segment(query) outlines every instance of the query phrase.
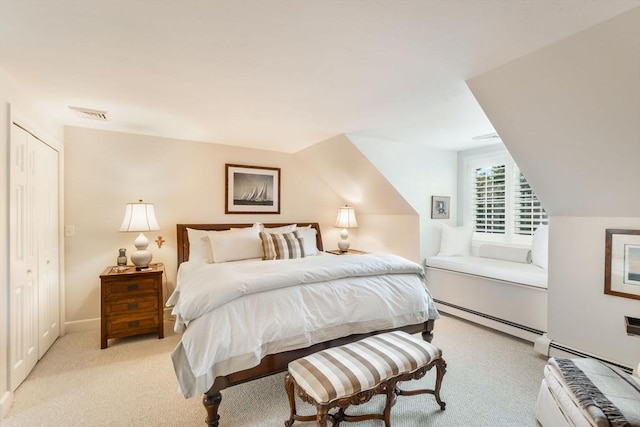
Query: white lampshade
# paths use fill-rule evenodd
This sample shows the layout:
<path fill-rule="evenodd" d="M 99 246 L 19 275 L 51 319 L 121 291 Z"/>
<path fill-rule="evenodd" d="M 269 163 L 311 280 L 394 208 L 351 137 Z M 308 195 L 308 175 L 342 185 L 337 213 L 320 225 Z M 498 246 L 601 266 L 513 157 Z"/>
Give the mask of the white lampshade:
<path fill-rule="evenodd" d="M 154 205 L 150 203 L 145 203 L 141 200 L 137 203 L 127 203 L 125 211 L 125 215 L 119 231 L 126 232 L 140 232 L 134 243 L 137 251 L 131 254 L 131 262 L 135 265 L 137 270 L 147 268 L 152 259 L 152 253 L 147 249 L 149 241 L 142 232 L 146 231 L 161 230 L 155 216 L 155 212 Z"/>
<path fill-rule="evenodd" d="M 355 210 L 353 207 L 345 206 L 339 208 L 335 226 L 341 228 L 354 228 L 358 227 L 355 215 Z"/>
<path fill-rule="evenodd" d="M 355 215 L 355 210 L 353 207 L 345 206 L 339 208 L 335 226 L 343 229 L 340 234 L 341 239 L 338 243 L 339 250 L 343 252 L 347 252 L 350 246 L 350 242 L 348 240 L 348 228 L 354 228 L 358 227 Z"/>
<path fill-rule="evenodd" d="M 136 231 L 147 231 L 160 230 L 160 228 L 155 215 L 154 205 L 150 203 L 145 203 L 141 200 L 137 203 L 128 203 L 126 206 L 125 215 L 121 226 L 120 227 L 119 231 L 129 232 Z"/>

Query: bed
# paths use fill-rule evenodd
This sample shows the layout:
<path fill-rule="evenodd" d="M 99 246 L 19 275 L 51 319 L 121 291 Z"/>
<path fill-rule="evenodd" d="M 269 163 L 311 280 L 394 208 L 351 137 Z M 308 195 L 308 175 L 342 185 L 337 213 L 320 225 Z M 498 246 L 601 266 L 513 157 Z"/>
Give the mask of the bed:
<path fill-rule="evenodd" d="M 222 400 L 221 391 L 225 388 L 277 373 L 286 371 L 289 362 L 321 350 L 355 341 L 374 334 L 396 330 L 422 334 L 423 339 L 431 341 L 437 311 L 426 286 L 421 265 L 393 255 L 333 255 L 323 252 L 322 239 L 318 223 L 255 224 L 177 224 L 178 277 L 176 289 L 168 301 L 176 318 L 175 329 L 183 334 L 180 342 L 171 355 L 181 392 L 187 398 L 202 394 L 207 415 L 206 423 L 211 426 L 219 426 L 218 410 Z M 272 236 L 276 242 L 285 239 L 277 235 L 287 236 L 291 259 L 261 260 L 271 248 L 265 245 Z M 260 258 L 233 255 L 245 244 L 251 244 L 251 251 L 255 250 L 255 228 L 267 233 L 261 236 Z M 305 254 L 296 256 L 296 249 Z"/>

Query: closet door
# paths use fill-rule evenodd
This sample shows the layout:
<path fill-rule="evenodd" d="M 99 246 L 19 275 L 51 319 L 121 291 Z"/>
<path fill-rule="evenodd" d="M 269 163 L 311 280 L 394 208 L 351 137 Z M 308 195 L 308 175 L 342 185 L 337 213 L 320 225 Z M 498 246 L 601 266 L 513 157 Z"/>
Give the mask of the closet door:
<path fill-rule="evenodd" d="M 38 360 L 42 357 L 59 335 L 59 236 L 58 232 L 59 220 L 58 152 L 42 142 L 37 141 L 36 158 L 36 178 L 34 219 L 37 230 L 38 260 L 38 278 L 37 282 L 38 294 Z"/>
<path fill-rule="evenodd" d="M 34 221 L 35 175 L 36 170 L 35 153 L 37 139 L 12 123 L 10 143 L 10 208 L 9 212 L 10 268 L 9 321 L 10 325 L 9 352 L 10 385 L 12 392 L 22 382 L 38 360 L 38 338 L 37 315 L 38 308 L 37 287 L 37 248 Z"/>

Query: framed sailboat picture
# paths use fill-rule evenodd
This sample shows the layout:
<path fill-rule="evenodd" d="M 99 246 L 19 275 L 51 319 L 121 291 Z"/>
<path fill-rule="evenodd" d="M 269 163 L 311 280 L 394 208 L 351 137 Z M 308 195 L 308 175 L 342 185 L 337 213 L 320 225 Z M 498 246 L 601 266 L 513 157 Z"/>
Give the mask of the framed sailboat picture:
<path fill-rule="evenodd" d="M 230 164 L 225 164 L 225 214 L 280 214 L 280 168 L 265 167 Z"/>

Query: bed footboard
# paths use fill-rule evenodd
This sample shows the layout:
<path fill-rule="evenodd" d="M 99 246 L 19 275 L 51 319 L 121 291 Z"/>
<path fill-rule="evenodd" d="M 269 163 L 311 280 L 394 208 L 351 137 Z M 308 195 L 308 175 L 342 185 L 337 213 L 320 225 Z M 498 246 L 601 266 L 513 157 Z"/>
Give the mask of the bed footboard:
<path fill-rule="evenodd" d="M 370 333 L 353 335 L 324 342 L 306 348 L 284 352 L 266 356 L 258 366 L 221 377 L 217 377 L 213 385 L 203 396 L 203 404 L 207 412 L 206 425 L 214 427 L 219 427 L 219 407 L 222 401 L 221 390 L 231 386 L 240 384 L 267 376 L 286 371 L 288 366 L 289 362 L 325 349 L 338 346 L 357 341 L 365 337 L 392 330 L 387 330 Z M 434 319 L 423 323 L 394 329 L 404 331 L 411 334 L 421 333 L 423 339 L 430 343 L 433 337 Z"/>

